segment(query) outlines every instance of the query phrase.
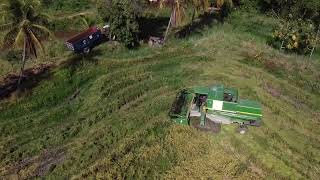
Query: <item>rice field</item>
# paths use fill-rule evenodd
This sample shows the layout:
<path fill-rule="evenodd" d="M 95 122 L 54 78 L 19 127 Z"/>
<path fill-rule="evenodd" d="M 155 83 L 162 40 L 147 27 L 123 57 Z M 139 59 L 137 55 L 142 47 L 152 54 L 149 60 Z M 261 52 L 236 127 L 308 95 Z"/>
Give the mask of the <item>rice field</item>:
<path fill-rule="evenodd" d="M 4 179 L 24 179 L 40 177 L 51 179 L 69 178 L 80 179 L 96 178 L 103 179 L 258 179 L 317 179 L 320 174 L 320 100 L 319 91 L 315 87 L 319 86 L 319 60 L 308 62 L 302 56 L 284 54 L 265 45 L 259 36 L 238 27 L 231 21 L 223 25 L 216 26 L 203 30 L 202 35 L 195 35 L 185 40 L 172 40 L 163 48 L 159 49 L 142 46 L 138 50 L 112 49 L 108 46 L 101 46 L 95 50 L 92 56 L 80 57 L 70 54 L 62 58 L 68 60 L 61 67 L 53 71 L 51 77 L 32 90 L 19 97 L 14 96 L 0 104 L 0 177 Z M 220 134 L 208 134 L 186 126 L 177 125 L 170 121 L 167 115 L 178 89 L 195 85 L 210 85 L 221 82 L 227 86 L 239 88 L 241 97 L 257 100 L 263 104 L 264 113 L 263 125 L 259 128 L 251 127 L 246 135 L 237 134 L 235 125 L 223 126 Z M 256 21 L 268 24 L 268 19 Z"/>

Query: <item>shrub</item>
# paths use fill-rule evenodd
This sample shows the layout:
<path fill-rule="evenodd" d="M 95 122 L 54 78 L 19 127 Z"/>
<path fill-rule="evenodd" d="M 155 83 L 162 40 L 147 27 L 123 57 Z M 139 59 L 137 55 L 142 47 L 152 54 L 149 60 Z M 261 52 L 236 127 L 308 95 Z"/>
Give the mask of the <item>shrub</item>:
<path fill-rule="evenodd" d="M 144 7 L 142 1 L 138 0 L 124 0 L 120 1 L 116 0 L 100 0 L 98 3 L 98 9 L 99 13 L 104 20 L 110 24 L 110 30 L 111 34 L 115 36 L 119 42 L 123 43 L 126 47 L 134 47 L 138 42 L 138 34 L 139 30 L 138 17 L 141 16 Z"/>
<path fill-rule="evenodd" d="M 305 21 L 301 19 L 300 19 L 296 21 L 290 21 L 286 22 L 282 21 L 277 27 L 275 27 L 271 38 L 268 43 L 274 47 L 277 48 L 285 49 L 286 51 L 299 53 L 300 54 L 306 54 L 310 53 L 313 48 L 319 43 L 319 40 L 317 40 L 317 36 L 316 29 L 315 25 L 310 21 Z"/>
<path fill-rule="evenodd" d="M 318 0 L 258 0 L 260 7 L 263 11 L 267 11 L 272 10 L 276 12 L 281 15 L 286 16 L 290 14 L 294 17 L 296 18 L 311 19 L 313 20 L 317 23 L 319 23 L 320 13 L 320 1 Z"/>

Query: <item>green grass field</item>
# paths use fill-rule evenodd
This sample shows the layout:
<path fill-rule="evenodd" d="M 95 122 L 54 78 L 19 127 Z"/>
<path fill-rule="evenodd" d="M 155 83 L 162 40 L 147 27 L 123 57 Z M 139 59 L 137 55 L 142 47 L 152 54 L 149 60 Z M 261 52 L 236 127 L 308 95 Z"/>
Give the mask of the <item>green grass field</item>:
<path fill-rule="evenodd" d="M 0 177 L 24 179 L 38 177 L 53 179 L 65 177 L 79 179 L 97 178 L 112 179 L 156 179 L 160 178 L 193 179 L 199 178 L 204 179 L 317 179 L 320 174 L 320 102 L 319 89 L 320 85 L 319 54 L 315 56 L 313 61 L 307 61 L 305 57 L 286 54 L 273 49 L 265 44 L 265 33 L 269 32 L 273 20 L 262 16 L 254 17 L 240 14 L 233 15 L 238 17 L 238 21 L 231 20 L 222 25 L 216 24 L 185 40 L 172 39 L 163 49 L 153 49 L 143 45 L 137 50 L 127 50 L 103 45 L 96 49 L 92 56 L 83 58 L 70 54 L 61 59 L 67 59 L 66 63 L 52 72 L 52 76 L 22 97 L 13 96 L 0 104 Z M 253 99 L 262 102 L 264 111 L 263 125 L 259 128 L 251 127 L 246 135 L 237 134 L 235 125 L 223 126 L 220 134 L 208 134 L 186 126 L 177 125 L 170 121 L 167 115 L 178 89 L 195 85 L 210 85 L 221 82 L 227 86 L 239 88 L 241 97 Z"/>

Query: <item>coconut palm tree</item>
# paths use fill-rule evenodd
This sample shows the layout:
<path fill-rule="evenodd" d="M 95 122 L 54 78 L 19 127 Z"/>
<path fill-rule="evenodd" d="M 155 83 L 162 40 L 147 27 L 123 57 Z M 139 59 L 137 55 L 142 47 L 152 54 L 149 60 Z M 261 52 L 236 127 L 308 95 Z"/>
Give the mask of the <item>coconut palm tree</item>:
<path fill-rule="evenodd" d="M 225 5 L 227 4 L 233 6 L 233 1 L 231 0 L 216 0 L 216 3 L 215 4 L 217 8 L 221 8 Z"/>
<path fill-rule="evenodd" d="M 193 14 L 191 20 L 192 22 L 195 18 L 195 17 L 201 14 L 208 12 L 210 5 L 210 4 L 209 0 L 160 0 L 160 8 L 161 8 L 166 4 L 170 6 L 172 10 L 171 13 L 170 19 L 165 33 L 164 41 L 166 41 L 167 37 L 170 27 L 173 27 L 181 25 L 186 16 L 186 8 L 191 7 L 193 8 Z M 229 6 L 233 6 L 233 1 L 231 0 L 216 0 L 214 9 L 219 10 L 223 9 L 223 7 L 229 5 Z"/>
<path fill-rule="evenodd" d="M 207 11 L 209 7 L 209 0 L 160 0 L 160 8 L 162 8 L 165 4 L 170 6 L 172 10 L 171 13 L 170 19 L 167 27 L 164 39 L 165 42 L 170 28 L 171 27 L 175 27 L 181 25 L 186 17 L 186 9 L 189 7 L 193 7 L 194 9 L 192 17 L 192 22 L 194 19 L 196 14 L 200 14 Z"/>
<path fill-rule="evenodd" d="M 3 39 L 2 46 L 10 49 L 14 48 L 23 50 L 20 77 L 18 81 L 18 86 L 20 85 L 21 81 L 27 58 L 30 57 L 37 57 L 39 50 L 44 52 L 44 48 L 42 42 L 42 40 L 51 36 L 51 32 L 45 26 L 48 21 L 48 16 L 44 14 L 39 12 L 41 4 L 39 0 L 11 0 L 1 6 L 2 11 L 1 12 L 3 16 L 5 16 L 2 20 L 3 25 L 0 25 L 0 30 L 5 31 L 5 35 Z"/>

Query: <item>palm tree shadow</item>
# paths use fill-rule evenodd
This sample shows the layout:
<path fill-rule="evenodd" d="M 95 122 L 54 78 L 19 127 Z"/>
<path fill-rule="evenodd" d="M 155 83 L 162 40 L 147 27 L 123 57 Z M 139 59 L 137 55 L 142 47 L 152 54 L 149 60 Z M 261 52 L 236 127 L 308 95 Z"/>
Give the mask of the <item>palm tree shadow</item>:
<path fill-rule="evenodd" d="M 202 15 L 191 23 L 183 27 L 175 32 L 175 37 L 178 38 L 187 38 L 193 35 L 202 35 L 202 33 L 205 27 L 211 27 L 217 22 L 223 23 L 223 19 L 217 14 L 211 14 L 207 13 L 203 15 Z"/>
<path fill-rule="evenodd" d="M 24 70 L 21 77 L 17 74 L 11 74 L 7 75 L 3 82 L 0 83 L 0 100 L 10 97 L 12 93 L 17 92 L 16 95 L 21 95 L 28 92 L 30 90 L 39 85 L 39 84 L 42 80 L 49 79 L 52 75 L 51 71 L 55 68 L 55 65 L 51 64 L 40 64 L 39 66 L 32 68 L 31 68 Z M 19 86 L 18 83 L 19 79 L 21 80 L 21 84 Z"/>
<path fill-rule="evenodd" d="M 168 17 L 143 17 L 139 19 L 139 27 L 140 33 L 138 34 L 139 40 L 148 40 L 148 38 L 152 36 L 159 37 L 163 37 L 170 18 Z"/>

